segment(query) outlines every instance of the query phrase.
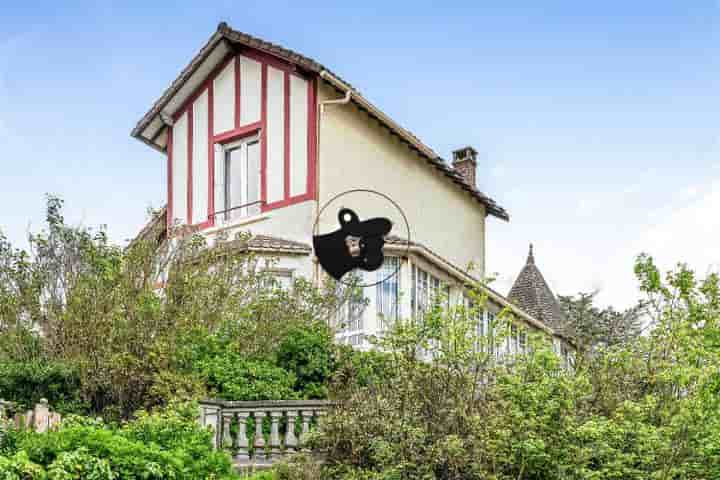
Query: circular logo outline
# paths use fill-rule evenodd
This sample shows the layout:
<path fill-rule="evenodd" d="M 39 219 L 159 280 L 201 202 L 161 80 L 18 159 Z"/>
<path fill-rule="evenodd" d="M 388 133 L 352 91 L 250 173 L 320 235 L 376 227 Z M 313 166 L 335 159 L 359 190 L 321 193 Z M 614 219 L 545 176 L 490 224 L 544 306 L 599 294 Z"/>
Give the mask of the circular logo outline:
<path fill-rule="evenodd" d="M 391 203 L 401 215 L 405 224 L 407 233 L 407 237 L 404 254 L 400 256 L 409 256 L 409 250 L 411 242 L 411 231 L 408 219 L 404 212 L 397 202 L 387 195 L 381 192 L 372 189 L 360 188 L 355 188 L 341 192 L 335 195 L 326 202 L 318 212 L 313 227 L 313 236 L 317 236 L 320 217 L 325 210 L 332 202 L 345 195 L 353 193 L 364 193 L 373 194 L 383 198 Z M 366 288 L 376 286 L 393 277 L 398 274 L 401 268 L 401 262 L 398 262 L 397 266 L 394 271 L 380 280 L 370 284 L 351 284 L 340 279 L 336 281 L 346 286 Z"/>

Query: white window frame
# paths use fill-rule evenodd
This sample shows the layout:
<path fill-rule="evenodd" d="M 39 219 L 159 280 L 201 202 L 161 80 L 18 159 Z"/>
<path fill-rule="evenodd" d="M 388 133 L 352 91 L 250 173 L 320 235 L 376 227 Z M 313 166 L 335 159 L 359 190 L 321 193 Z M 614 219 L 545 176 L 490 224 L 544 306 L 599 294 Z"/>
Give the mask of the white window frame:
<path fill-rule="evenodd" d="M 402 258 L 395 256 L 386 257 L 382 268 L 377 271 L 377 279 L 382 281 L 375 286 L 376 292 L 376 311 L 380 324 L 380 330 L 384 331 L 394 322 L 400 317 L 401 304 L 400 306 L 401 277 L 400 272 L 402 268 Z M 389 285 L 390 295 L 385 296 L 384 286 Z"/>
<path fill-rule="evenodd" d="M 447 285 L 436 276 L 428 271 L 413 263 L 411 275 L 411 307 L 413 317 L 417 319 L 425 312 L 429 309 L 433 307 L 433 303 L 441 291 L 448 293 L 449 285 Z"/>
<path fill-rule="evenodd" d="M 222 178 L 223 200 L 223 205 L 216 205 L 216 210 L 222 211 L 221 217 L 226 224 L 230 224 L 236 221 L 252 216 L 259 215 L 261 211 L 261 175 L 261 157 L 258 158 L 257 191 L 257 200 L 248 200 L 249 191 L 248 162 L 248 146 L 252 144 L 258 144 L 258 150 L 262 148 L 260 136 L 256 134 L 225 144 L 221 145 Z M 240 167 L 241 187 L 240 191 L 241 199 L 238 205 L 242 208 L 235 208 L 230 204 L 231 200 L 230 190 L 231 186 L 230 167 L 230 156 L 232 151 L 241 150 Z M 252 205 L 246 205 L 252 202 L 258 202 Z M 261 155 L 261 149 L 257 153 Z"/>
<path fill-rule="evenodd" d="M 353 334 L 365 334 L 365 314 L 367 306 L 365 304 L 366 298 L 358 299 L 352 296 L 347 299 L 346 303 L 340 306 L 335 313 L 335 324 L 337 328 L 337 334 L 348 338 Z M 361 285 L 364 281 L 364 272 L 359 270 L 352 273 L 358 277 Z"/>

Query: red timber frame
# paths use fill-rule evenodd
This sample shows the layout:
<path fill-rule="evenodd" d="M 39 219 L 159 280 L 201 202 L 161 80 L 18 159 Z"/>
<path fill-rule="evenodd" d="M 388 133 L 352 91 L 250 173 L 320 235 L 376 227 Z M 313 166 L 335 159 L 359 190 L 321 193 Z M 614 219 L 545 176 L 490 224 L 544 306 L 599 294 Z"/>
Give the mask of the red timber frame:
<path fill-rule="evenodd" d="M 316 198 L 317 138 L 316 102 L 317 94 L 317 82 L 315 78 L 301 73 L 291 64 L 270 55 L 258 51 L 246 49 L 229 55 L 216 67 L 206 79 L 172 116 L 175 122 L 184 114 L 188 114 L 187 129 L 187 156 L 188 160 L 187 197 L 187 218 L 192 223 L 193 176 L 193 105 L 196 99 L 206 91 L 208 92 L 208 203 L 207 221 L 192 225 L 194 231 L 201 230 L 215 225 L 215 145 L 228 143 L 249 136 L 259 134 L 261 145 L 261 211 L 265 212 Z M 284 72 L 284 199 L 267 204 L 267 127 L 267 70 L 269 65 Z M 290 197 L 290 75 L 295 75 L 306 80 L 308 84 L 307 180 L 306 193 Z M 260 121 L 240 126 L 241 96 L 240 55 L 256 60 L 261 63 L 261 117 Z M 215 78 L 227 67 L 230 62 L 234 62 L 235 97 L 234 102 L 234 128 L 218 134 L 214 134 L 214 94 L 213 87 Z M 172 153 L 173 131 L 170 127 L 168 134 L 167 146 L 168 196 L 168 228 L 172 227 L 173 215 Z"/>

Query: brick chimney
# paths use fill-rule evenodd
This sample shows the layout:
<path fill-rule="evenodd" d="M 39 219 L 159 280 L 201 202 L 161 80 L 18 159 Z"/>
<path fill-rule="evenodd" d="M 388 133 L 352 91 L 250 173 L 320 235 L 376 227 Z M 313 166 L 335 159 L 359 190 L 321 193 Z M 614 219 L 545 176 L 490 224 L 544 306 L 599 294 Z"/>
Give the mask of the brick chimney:
<path fill-rule="evenodd" d="M 452 166 L 465 180 L 469 185 L 475 188 L 476 186 L 477 151 L 474 148 L 467 146 L 460 149 L 453 151 L 453 157 Z"/>

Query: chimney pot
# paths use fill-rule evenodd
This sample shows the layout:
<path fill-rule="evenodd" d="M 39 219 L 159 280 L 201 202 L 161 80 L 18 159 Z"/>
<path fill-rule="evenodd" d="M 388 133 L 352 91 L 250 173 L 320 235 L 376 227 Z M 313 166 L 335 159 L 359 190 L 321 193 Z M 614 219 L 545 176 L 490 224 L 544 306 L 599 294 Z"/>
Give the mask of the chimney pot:
<path fill-rule="evenodd" d="M 467 146 L 453 151 L 453 158 L 452 165 L 455 170 L 462 176 L 466 183 L 475 188 L 476 186 L 477 151 L 472 146 Z"/>

